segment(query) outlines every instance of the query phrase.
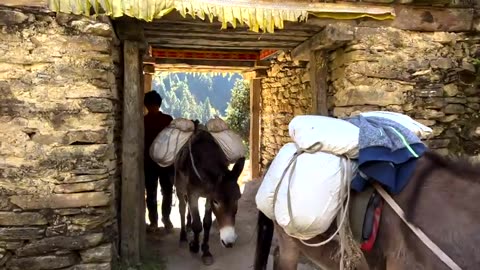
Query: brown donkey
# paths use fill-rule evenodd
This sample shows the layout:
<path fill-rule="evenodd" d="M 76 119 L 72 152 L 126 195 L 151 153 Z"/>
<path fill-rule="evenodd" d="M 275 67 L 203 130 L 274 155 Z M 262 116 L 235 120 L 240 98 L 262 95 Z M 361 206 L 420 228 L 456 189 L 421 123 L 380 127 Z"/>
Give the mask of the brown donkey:
<path fill-rule="evenodd" d="M 392 197 L 405 212 L 407 220 L 418 227 L 463 270 L 475 270 L 480 269 L 480 209 L 476 201 L 480 199 L 480 166 L 464 160 L 455 160 L 443 157 L 432 152 L 426 152 L 418 161 L 414 172 L 408 184 L 401 193 Z M 382 215 L 379 231 L 374 249 L 365 255 L 368 262 L 361 265 L 356 269 L 418 270 L 446 270 L 450 269 L 411 231 L 394 211 L 386 204 Z M 333 241 L 322 247 L 309 247 L 289 236 L 276 224 L 260 212 L 258 219 L 257 247 L 255 259 L 255 270 L 265 270 L 274 230 L 277 236 L 279 245 L 279 254 L 275 259 L 274 270 L 292 270 L 297 269 L 298 260 L 301 253 L 309 258 L 324 270 L 339 269 L 339 262 L 336 255 L 339 248 L 338 242 Z M 308 241 L 308 243 L 318 243 L 330 236 L 326 233 Z"/>
<path fill-rule="evenodd" d="M 244 168 L 245 158 L 238 159 L 231 171 L 228 167 L 229 163 L 222 149 L 216 142 L 213 136 L 195 121 L 195 132 L 179 153 L 175 165 L 175 184 L 179 201 L 179 207 L 181 222 L 180 242 L 187 242 L 187 237 L 185 220 L 186 208 L 188 204 L 189 213 L 187 218 L 194 233 L 194 237 L 189 246 L 191 253 L 198 253 L 201 246 L 203 263 L 208 265 L 213 263 L 213 257 L 209 249 L 209 236 L 212 223 L 212 212 L 216 216 L 220 231 L 221 244 L 227 248 L 233 247 L 237 237 L 235 230 L 235 220 L 238 204 L 241 194 L 237 181 Z M 206 198 L 205 213 L 202 221 L 199 214 L 198 201 L 200 197 Z M 203 240 L 200 247 L 200 235 L 203 226 Z"/>

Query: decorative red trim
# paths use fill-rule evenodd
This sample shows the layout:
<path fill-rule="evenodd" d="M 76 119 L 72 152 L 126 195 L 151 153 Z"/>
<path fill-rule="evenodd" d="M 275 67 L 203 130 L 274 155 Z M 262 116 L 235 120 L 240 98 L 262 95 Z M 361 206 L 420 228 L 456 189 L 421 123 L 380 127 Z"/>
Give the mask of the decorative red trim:
<path fill-rule="evenodd" d="M 157 48 L 152 48 L 152 57 L 157 58 L 164 58 L 187 59 L 195 59 L 218 60 L 224 60 L 247 61 L 257 61 L 259 58 L 259 52 L 236 52 L 220 51 L 180 50 L 163 49 Z"/>
<path fill-rule="evenodd" d="M 259 59 L 262 60 L 264 60 L 270 57 L 278 52 L 278 50 L 262 50 L 260 53 Z"/>

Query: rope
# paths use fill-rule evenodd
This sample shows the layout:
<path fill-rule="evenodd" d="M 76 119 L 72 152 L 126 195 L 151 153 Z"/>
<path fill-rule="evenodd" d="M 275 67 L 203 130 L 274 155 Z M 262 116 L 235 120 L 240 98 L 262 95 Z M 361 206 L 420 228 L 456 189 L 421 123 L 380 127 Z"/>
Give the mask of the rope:
<path fill-rule="evenodd" d="M 327 244 L 333 240 L 340 234 L 340 270 L 344 270 L 345 263 L 344 258 L 345 260 L 346 238 L 346 233 L 344 230 L 345 223 L 347 216 L 348 212 L 348 208 L 350 201 L 350 191 L 351 182 L 348 177 L 351 173 L 350 168 L 351 170 L 350 164 L 345 164 L 351 160 L 347 158 L 347 160 L 342 160 L 341 166 L 342 176 L 342 187 L 348 187 L 346 189 L 342 188 L 340 198 L 344 198 L 346 192 L 346 202 L 341 204 L 340 215 L 337 221 L 337 228 L 335 232 L 331 236 L 325 240 L 319 243 L 308 243 L 300 239 L 300 242 L 305 245 L 311 247 L 319 247 Z"/>
<path fill-rule="evenodd" d="M 401 219 L 424 244 L 443 262 L 452 270 L 461 270 L 461 268 L 445 253 L 419 228 L 406 220 L 404 211 L 401 208 L 393 199 L 377 182 L 371 183 L 374 187 L 385 200 Z"/>
<path fill-rule="evenodd" d="M 188 146 L 189 154 L 192 165 L 193 168 L 196 175 L 199 179 L 202 183 L 203 182 L 202 178 L 199 173 L 195 165 L 195 164 L 191 148 L 192 140 L 192 138 L 190 138 L 188 144 L 189 142 Z"/>
<path fill-rule="evenodd" d="M 350 200 L 350 188 L 351 182 L 348 177 L 351 175 L 351 168 L 350 164 L 351 160 L 346 156 L 347 161 L 342 159 L 340 170 L 343 172 L 342 177 L 342 187 L 347 187 L 341 190 L 340 198 L 344 198 L 346 195 L 346 203 L 342 204 L 340 212 L 341 214 L 336 231 L 327 239 L 319 243 L 308 243 L 299 238 L 299 241 L 305 245 L 311 247 L 320 247 L 330 242 L 335 239 L 342 229 L 344 225 L 348 212 L 348 207 Z M 275 190 L 273 203 L 274 207 L 277 201 L 279 190 L 288 171 L 291 168 L 288 179 L 287 200 L 288 213 L 290 218 L 291 223 L 295 226 L 292 212 L 291 199 L 291 181 L 296 167 L 297 159 L 302 153 L 315 153 L 319 151 L 323 148 L 323 144 L 321 142 L 317 142 L 305 149 L 298 149 L 294 155 L 293 155 L 283 173 Z M 340 238 L 340 253 L 341 251 L 340 269 L 344 270 L 344 264 L 345 238 L 345 233 L 342 233 Z"/>

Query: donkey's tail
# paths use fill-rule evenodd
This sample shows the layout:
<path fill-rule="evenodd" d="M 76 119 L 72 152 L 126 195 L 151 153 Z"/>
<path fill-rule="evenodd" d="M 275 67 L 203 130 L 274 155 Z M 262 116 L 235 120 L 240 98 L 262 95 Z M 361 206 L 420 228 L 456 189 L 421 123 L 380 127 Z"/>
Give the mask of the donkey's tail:
<path fill-rule="evenodd" d="M 266 270 L 269 255 L 273 236 L 274 228 L 274 222 L 270 219 L 259 210 L 257 225 L 257 239 L 255 257 L 254 270 Z"/>

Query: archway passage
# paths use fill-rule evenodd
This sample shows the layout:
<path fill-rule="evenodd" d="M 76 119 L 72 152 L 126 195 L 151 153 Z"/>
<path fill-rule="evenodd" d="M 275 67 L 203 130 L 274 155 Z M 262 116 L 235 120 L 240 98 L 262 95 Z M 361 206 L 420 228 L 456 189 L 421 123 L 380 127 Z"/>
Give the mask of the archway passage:
<path fill-rule="evenodd" d="M 333 55 L 328 52 L 336 50 L 360 37 L 374 35 L 372 29 L 364 29 L 359 32 L 355 30 L 360 25 L 368 25 L 374 28 L 387 26 L 399 29 L 433 31 L 439 27 L 435 20 L 429 22 L 411 23 L 406 18 L 413 12 L 416 19 L 421 18 L 420 14 L 427 12 L 424 8 L 411 8 L 399 6 L 385 6 L 366 7 L 367 10 L 380 8 L 382 13 L 390 13 L 395 9 L 399 15 L 394 21 L 356 20 L 361 17 L 353 16 L 351 20 L 346 20 L 341 23 L 335 20 L 321 19 L 317 20 L 313 19 L 303 23 L 285 23 L 284 29 L 276 30 L 274 34 L 250 32 L 246 27 L 229 28 L 221 30 L 221 23 L 210 23 L 197 19 L 185 19 L 175 12 L 149 23 L 123 19 L 116 20 L 117 32 L 126 46 L 135 42 L 137 53 L 128 58 L 128 50 L 125 54 L 125 63 L 137 62 L 139 67 L 143 66 L 145 73 L 161 70 L 192 70 L 201 71 L 207 69 L 237 70 L 245 73 L 247 78 L 251 78 L 251 115 L 252 121 L 251 132 L 252 175 L 257 177 L 260 170 L 257 166 L 261 162 L 254 162 L 255 157 L 259 160 L 260 144 L 260 113 L 262 109 L 260 101 L 261 78 L 267 73 L 265 68 L 270 65 L 268 60 L 276 58 L 275 50 L 291 51 L 288 62 L 293 62 L 292 69 L 299 69 L 307 71 L 306 78 L 300 78 L 301 87 L 312 96 L 301 103 L 310 103 L 299 111 L 303 113 L 317 113 L 325 115 L 329 113 L 327 99 L 329 87 L 328 82 L 328 58 Z M 270 105 L 269 132 L 280 132 L 274 126 L 278 119 L 274 119 L 279 110 L 285 111 L 281 104 Z M 275 154 L 276 146 L 281 145 L 287 138 L 270 134 L 271 144 L 277 145 L 262 152 L 270 160 Z M 135 202 L 139 201 L 140 195 L 143 189 L 137 185 L 131 187 L 138 192 L 125 194 L 126 198 L 122 198 L 122 202 L 127 202 L 136 196 Z M 142 241 L 135 240 L 135 244 L 122 246 L 123 254 L 129 254 L 128 249 L 135 253 L 135 248 L 141 245 Z M 467 26 L 457 23 L 447 23 L 444 30 L 459 31 Z M 461 14 L 445 10 L 437 10 L 429 15 L 441 19 L 444 12 L 457 17 Z M 134 214 L 130 209 L 122 208 L 122 217 L 136 216 L 135 220 L 143 219 L 143 214 Z M 122 232 L 141 231 L 136 227 L 143 226 L 143 221 L 134 226 L 122 225 Z M 128 159 L 133 165 L 123 166 L 134 169 L 137 161 L 128 156 L 124 156 L 123 163 L 128 164 Z M 128 176 L 123 174 L 123 182 L 127 187 L 121 190 L 130 190 L 128 186 L 133 185 Z M 271 99 L 271 104 L 295 99 L 291 96 L 283 96 L 281 101 Z M 278 84 L 278 78 L 268 78 L 267 84 Z M 278 73 L 277 66 L 271 66 L 270 73 Z M 332 10 L 345 10 L 342 3 Z M 137 104 L 141 104 L 139 92 L 135 96 Z M 146 83 L 141 89 L 151 89 Z M 295 71 L 297 80 L 301 72 Z M 291 108 L 298 104 L 287 104 Z M 148 73 L 145 82 L 149 82 Z M 138 68 L 136 75 L 140 77 Z M 130 82 L 125 78 L 126 85 Z M 124 123 L 129 123 L 124 117 Z M 281 80 L 288 81 L 289 77 Z M 135 239 L 142 239 L 141 235 Z M 298 114 L 294 109 L 293 114 Z M 285 126 L 285 122 L 280 121 Z"/>
<path fill-rule="evenodd" d="M 251 80 L 251 114 L 250 143 L 252 163 L 251 173 L 253 177 L 257 177 L 260 171 L 258 166 L 260 158 L 260 79 L 266 76 L 265 70 L 270 67 L 270 60 L 275 58 L 280 50 L 290 50 L 302 44 L 323 29 L 324 25 L 310 25 L 286 22 L 284 29 L 279 29 L 272 33 L 258 33 L 250 31 L 246 26 L 233 28 L 230 24 L 227 29 L 221 29 L 223 23 L 217 22 L 212 23 L 199 19 L 184 18 L 178 12 L 173 12 L 151 23 L 143 22 L 120 21 L 118 29 L 121 36 L 130 37 L 131 33 L 138 33 L 136 39 L 141 40 L 148 46 L 143 59 L 145 80 L 144 89 L 147 90 L 151 89 L 151 74 L 155 71 L 164 71 L 173 72 L 178 71 L 201 72 L 206 71 L 236 72 L 243 73 L 246 79 Z M 128 25 L 127 31 L 122 34 L 122 24 Z M 136 30 L 130 28 L 135 24 Z"/>
<path fill-rule="evenodd" d="M 241 73 L 250 83 L 250 166 L 245 166 L 251 171 L 244 173 L 250 175 L 249 179 L 258 177 L 260 170 L 260 105 L 261 79 L 266 76 L 266 71 L 270 66 L 270 60 L 275 58 L 280 50 L 292 49 L 306 41 L 321 30 L 323 26 L 302 25 L 293 23 L 286 25 L 285 29 L 277 31 L 273 34 L 251 32 L 247 27 L 228 28 L 221 30 L 221 23 L 211 23 L 198 19 L 183 18 L 175 11 L 163 18 L 149 23 L 123 18 L 115 21 L 116 30 L 120 38 L 126 43 L 134 41 L 139 47 L 139 55 L 142 59 L 140 64 L 143 68 L 143 93 L 152 90 L 152 78 L 156 72 L 218 72 Z M 252 261 L 254 240 L 256 210 L 253 190 L 248 186 L 240 203 L 237 224 L 240 236 L 239 245 L 233 250 L 225 250 L 221 248 L 218 239 L 218 231 L 213 227 L 211 233 L 211 247 L 216 259 L 215 269 L 225 269 L 234 259 L 237 269 L 248 269 Z M 129 225 L 130 220 L 123 221 L 122 230 L 139 230 L 139 246 L 144 240 L 148 251 L 154 250 L 156 254 L 168 261 L 168 269 L 196 269 L 202 265 L 200 260 L 188 257 L 188 248 L 178 248 L 178 230 L 173 234 L 165 234 L 162 229 L 156 234 L 144 234 L 144 215 L 138 216 L 142 221 Z M 122 198 L 122 218 L 133 215 L 131 207 L 124 202 L 142 199 L 143 187 L 136 185 L 137 194 L 127 193 Z M 121 249 L 128 250 L 137 245 L 123 243 Z M 172 215 L 174 223 L 178 212 L 178 208 L 172 208 Z M 139 213 L 145 213 L 144 207 Z"/>
<path fill-rule="evenodd" d="M 479 154 L 478 73 L 479 48 L 477 36 L 480 26 L 478 1 L 464 0 L 386 0 L 352 1 L 235 0 L 227 1 L 203 0 L 107 0 L 101 1 L 77 0 L 2 0 L 0 4 L 0 36 L 2 51 L 0 69 L 2 145 L 0 149 L 2 175 L 0 185 L 4 196 L 0 200 L 0 267 L 110 269 L 121 238 L 121 258 L 138 264 L 142 250 L 144 217 L 142 161 L 143 145 L 142 103 L 144 88 L 149 86 L 141 70 L 185 68 L 201 70 L 207 67 L 239 68 L 262 88 L 261 104 L 253 102 L 252 111 L 260 110 L 262 118 L 262 169 L 289 138 L 288 123 L 292 116 L 307 113 L 327 113 L 336 117 L 346 117 L 364 110 L 398 110 L 434 128 L 435 137 L 428 141 L 430 146 L 444 153 Z M 124 18 L 128 16 L 148 21 L 166 14 L 158 9 L 177 10 L 202 17 L 214 13 L 230 17 L 222 22 L 247 21 L 251 30 L 275 29 L 275 34 L 257 34 L 239 26 L 222 30 L 219 23 L 210 24 L 181 18 L 173 13 L 150 24 Z M 265 58 L 269 50 L 292 50 L 287 54 Z M 219 59 L 221 55 L 233 56 L 238 51 L 250 56 L 240 59 Z M 252 5 L 234 13 L 231 8 L 236 2 Z M 164 57 L 172 50 L 191 56 Z M 307 22 L 295 23 L 298 13 L 309 17 Z M 258 10 L 271 15 L 266 17 L 249 16 Z M 286 17 L 273 15 L 291 13 L 295 14 L 284 20 L 271 20 Z M 265 73 L 264 60 L 274 61 Z M 215 58 L 205 58 L 206 52 L 215 52 Z M 163 51 L 153 59 L 153 48 Z M 80 236 L 90 243 L 77 242 Z M 123 208 L 114 207 L 122 199 Z M 89 17 L 93 12 L 103 15 Z M 122 233 L 117 231 L 119 221 Z"/>

